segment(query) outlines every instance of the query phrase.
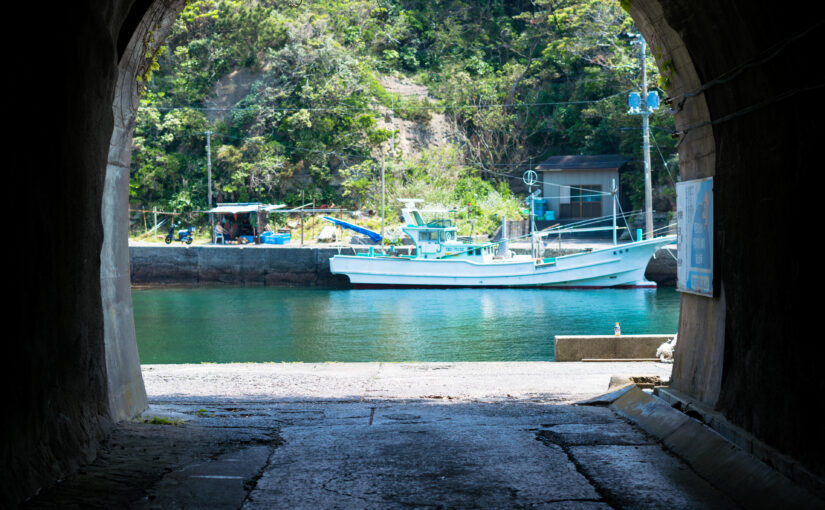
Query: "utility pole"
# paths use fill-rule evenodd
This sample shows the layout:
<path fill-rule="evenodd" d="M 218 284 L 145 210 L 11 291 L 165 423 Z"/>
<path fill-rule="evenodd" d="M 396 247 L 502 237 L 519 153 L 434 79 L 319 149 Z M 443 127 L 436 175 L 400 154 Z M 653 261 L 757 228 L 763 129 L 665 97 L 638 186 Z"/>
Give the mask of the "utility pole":
<path fill-rule="evenodd" d="M 380 233 L 383 240 L 385 233 L 385 229 L 384 219 L 385 213 L 385 160 L 382 150 L 381 173 L 381 231 Z"/>
<path fill-rule="evenodd" d="M 649 121 L 650 111 L 648 104 L 647 76 L 645 63 L 646 43 L 643 37 L 639 35 L 640 47 L 640 61 L 642 82 L 641 83 L 641 112 L 643 124 L 643 146 L 644 168 L 645 196 L 645 211 L 646 235 L 649 240 L 653 238 L 652 186 L 649 132 Z"/>
<path fill-rule="evenodd" d="M 638 114 L 642 116 L 643 153 L 644 167 L 645 197 L 645 221 L 647 238 L 653 238 L 652 180 L 651 171 L 649 125 L 649 116 L 659 105 L 658 93 L 654 90 L 648 93 L 647 84 L 647 76 L 645 63 L 646 43 L 640 33 L 632 36 L 637 38 L 640 45 L 640 61 L 641 75 L 640 92 L 631 92 L 628 98 L 629 114 Z"/>
<path fill-rule="evenodd" d="M 212 183 L 211 160 L 211 131 L 206 131 L 207 139 L 207 161 L 208 183 L 208 204 L 211 229 L 211 241 L 213 245 L 215 242 L 215 231 L 214 216 L 212 212 Z"/>
<path fill-rule="evenodd" d="M 301 190 L 301 210 L 300 214 L 301 226 L 301 246 L 305 245 L 304 244 L 304 215 L 303 208 L 305 203 L 304 200 L 304 190 Z"/>
<path fill-rule="evenodd" d="M 385 208 L 385 159 L 382 148 L 381 188 L 382 195 L 381 200 L 381 228 L 382 244 L 385 234 L 384 228 Z M 391 152 L 392 150 L 391 156 L 394 160 L 395 154 L 395 131 L 394 108 L 394 93 L 391 96 Z"/>

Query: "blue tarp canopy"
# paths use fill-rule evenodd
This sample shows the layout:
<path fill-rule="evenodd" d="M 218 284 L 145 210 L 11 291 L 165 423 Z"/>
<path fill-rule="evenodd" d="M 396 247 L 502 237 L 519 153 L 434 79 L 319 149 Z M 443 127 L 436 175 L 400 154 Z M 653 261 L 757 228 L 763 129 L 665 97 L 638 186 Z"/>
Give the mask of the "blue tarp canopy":
<path fill-rule="evenodd" d="M 375 242 L 379 242 L 382 240 L 382 236 L 380 234 L 365 228 L 334 218 L 326 216 L 321 217 L 326 220 L 341 226 L 344 228 L 349 229 L 362 234 L 366 235 Z"/>

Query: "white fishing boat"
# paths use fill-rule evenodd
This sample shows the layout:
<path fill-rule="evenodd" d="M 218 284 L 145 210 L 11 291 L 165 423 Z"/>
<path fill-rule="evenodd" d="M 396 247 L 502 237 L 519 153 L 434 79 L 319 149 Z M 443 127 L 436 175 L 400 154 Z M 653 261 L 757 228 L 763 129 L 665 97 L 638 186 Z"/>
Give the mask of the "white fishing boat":
<path fill-rule="evenodd" d="M 331 273 L 347 275 L 352 285 L 360 288 L 397 287 L 551 287 L 581 288 L 630 287 L 656 287 L 656 283 L 646 280 L 644 274 L 649 261 L 659 247 L 676 242 L 676 237 L 672 235 L 622 244 L 616 244 L 609 247 L 549 258 L 536 257 L 532 255 L 514 255 L 499 243 L 469 243 L 458 240 L 457 230 L 450 218 L 425 221 L 415 204 L 418 200 L 403 199 L 402 215 L 406 223 L 403 232 L 411 238 L 415 246 L 415 255 L 406 256 L 372 250 L 352 255 L 339 254 L 330 259 Z M 531 233 L 532 247 L 541 244 L 541 237 L 557 234 L 558 230 Z"/>

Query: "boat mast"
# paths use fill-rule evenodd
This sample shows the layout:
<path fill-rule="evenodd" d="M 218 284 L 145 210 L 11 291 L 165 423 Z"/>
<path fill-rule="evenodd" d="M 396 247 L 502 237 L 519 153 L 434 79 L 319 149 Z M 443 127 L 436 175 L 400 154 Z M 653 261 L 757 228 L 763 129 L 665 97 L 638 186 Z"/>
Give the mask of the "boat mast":
<path fill-rule="evenodd" d="M 540 188 L 533 192 L 532 187 L 537 181 L 537 173 L 533 170 L 529 170 L 523 173 L 523 182 L 528 186 L 529 214 L 529 231 L 531 235 L 531 254 L 532 258 L 536 258 L 536 238 L 535 234 L 536 228 L 535 224 L 534 203 L 535 199 L 534 194 L 539 192 Z"/>
<path fill-rule="evenodd" d="M 617 190 L 616 186 L 615 179 L 612 179 L 612 191 L 611 189 L 613 199 L 612 203 L 613 207 L 612 221 L 613 233 L 613 242 L 614 246 L 617 245 L 617 225 L 616 216 L 617 194 Z"/>

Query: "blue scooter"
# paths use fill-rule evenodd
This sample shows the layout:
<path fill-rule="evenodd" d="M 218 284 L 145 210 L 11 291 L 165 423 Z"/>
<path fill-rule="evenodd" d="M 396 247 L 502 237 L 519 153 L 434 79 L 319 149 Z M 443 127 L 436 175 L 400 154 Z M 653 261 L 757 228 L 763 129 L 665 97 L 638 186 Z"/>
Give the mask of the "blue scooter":
<path fill-rule="evenodd" d="M 177 233 L 177 238 L 174 237 L 175 231 L 174 222 L 165 238 L 165 244 L 170 244 L 174 241 L 183 242 L 188 245 L 192 243 L 195 230 L 193 226 L 186 229 L 180 230 Z"/>

